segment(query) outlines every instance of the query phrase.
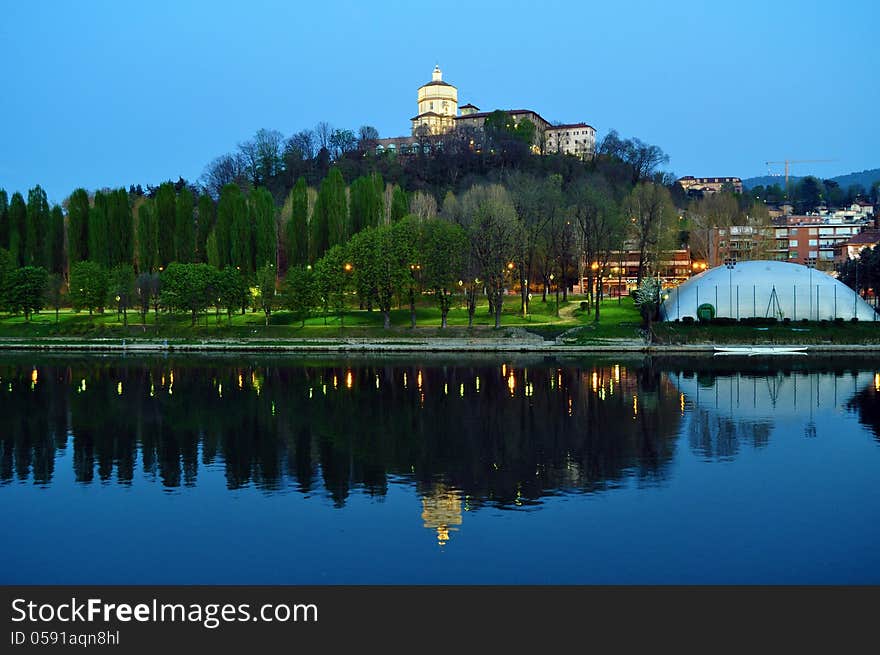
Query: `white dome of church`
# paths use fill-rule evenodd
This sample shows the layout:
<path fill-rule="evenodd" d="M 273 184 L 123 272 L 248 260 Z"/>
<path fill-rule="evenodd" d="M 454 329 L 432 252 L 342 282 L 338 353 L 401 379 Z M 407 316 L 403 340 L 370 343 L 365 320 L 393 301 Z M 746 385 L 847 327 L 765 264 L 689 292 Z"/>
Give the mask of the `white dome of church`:
<path fill-rule="evenodd" d="M 841 318 L 846 319 L 875 320 L 875 312 L 856 292 L 828 274 L 803 265 L 778 261 L 741 261 L 729 267 L 722 265 L 700 273 L 679 286 L 664 292 L 660 312 L 661 320 L 671 321 L 687 317 L 699 318 L 701 314 L 717 317 L 729 317 L 737 319 L 752 317 L 763 317 L 817 320 Z"/>

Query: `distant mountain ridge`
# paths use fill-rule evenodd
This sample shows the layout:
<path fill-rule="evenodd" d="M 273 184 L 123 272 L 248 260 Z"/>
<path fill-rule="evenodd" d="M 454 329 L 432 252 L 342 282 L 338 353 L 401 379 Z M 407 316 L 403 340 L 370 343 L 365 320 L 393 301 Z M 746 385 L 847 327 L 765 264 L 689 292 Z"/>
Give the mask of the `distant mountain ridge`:
<path fill-rule="evenodd" d="M 852 185 L 862 185 L 866 191 L 870 191 L 871 185 L 876 181 L 880 180 L 880 168 L 876 168 L 857 172 L 851 173 L 829 178 L 824 178 L 818 174 L 814 176 L 820 179 L 830 179 L 838 183 L 841 188 L 845 190 Z M 784 185 L 784 175 L 766 175 L 743 179 L 743 184 L 746 189 L 750 189 L 756 186 L 766 186 L 774 184 Z M 790 176 L 789 181 L 792 183 L 801 180 L 804 176 Z"/>

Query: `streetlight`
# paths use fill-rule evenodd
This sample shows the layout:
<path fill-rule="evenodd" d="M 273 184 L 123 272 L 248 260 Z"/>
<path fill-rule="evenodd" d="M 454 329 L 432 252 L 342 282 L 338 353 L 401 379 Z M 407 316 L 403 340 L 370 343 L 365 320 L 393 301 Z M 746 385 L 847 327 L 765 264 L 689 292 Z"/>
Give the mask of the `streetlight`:
<path fill-rule="evenodd" d="M 813 307 L 812 294 L 812 269 L 816 267 L 817 257 L 806 257 L 804 260 L 804 264 L 809 270 L 809 279 L 808 292 L 810 303 L 809 308 L 809 316 L 812 320 Z M 816 309 L 817 313 L 817 321 L 818 319 L 818 305 Z"/>
<path fill-rule="evenodd" d="M 724 266 L 728 269 L 729 273 L 729 316 L 733 318 L 733 313 L 732 304 L 733 300 L 732 287 L 732 272 L 735 267 L 737 262 L 736 258 L 730 257 L 726 257 L 724 260 Z"/>

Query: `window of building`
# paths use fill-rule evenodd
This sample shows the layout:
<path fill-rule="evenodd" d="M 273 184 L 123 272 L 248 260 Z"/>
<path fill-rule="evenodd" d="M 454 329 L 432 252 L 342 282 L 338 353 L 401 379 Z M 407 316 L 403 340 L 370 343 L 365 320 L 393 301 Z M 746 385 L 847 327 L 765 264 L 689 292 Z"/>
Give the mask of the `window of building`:
<path fill-rule="evenodd" d="M 810 239 L 808 243 L 809 246 L 812 247 L 816 247 L 817 245 L 817 240 L 815 239 Z"/>
<path fill-rule="evenodd" d="M 792 235 L 796 235 L 797 233 L 797 228 L 790 228 L 790 234 Z"/>
<path fill-rule="evenodd" d="M 798 241 L 796 240 L 789 240 L 789 248 L 797 248 L 798 246 Z"/>

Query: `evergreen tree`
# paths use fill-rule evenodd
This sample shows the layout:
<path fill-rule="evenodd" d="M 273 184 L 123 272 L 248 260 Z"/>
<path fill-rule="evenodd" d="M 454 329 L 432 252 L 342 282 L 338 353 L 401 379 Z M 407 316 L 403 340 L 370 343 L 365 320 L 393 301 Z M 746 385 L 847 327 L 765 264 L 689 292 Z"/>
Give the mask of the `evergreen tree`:
<path fill-rule="evenodd" d="M 165 267 L 175 259 L 175 234 L 176 212 L 176 201 L 174 185 L 170 182 L 164 182 L 159 188 L 155 197 L 155 206 L 158 241 L 158 251 L 159 265 Z"/>
<path fill-rule="evenodd" d="M 6 191 L 0 188 L 0 248 L 8 249 L 9 245 L 9 231 L 8 198 Z"/>
<path fill-rule="evenodd" d="M 27 224 L 24 248 L 25 254 L 25 265 L 39 267 L 47 267 L 49 258 L 48 239 L 48 231 L 50 210 L 45 191 L 39 185 L 29 190 L 27 208 Z"/>
<path fill-rule="evenodd" d="M 409 213 L 409 204 L 406 192 L 401 187 L 395 187 L 393 193 L 390 211 L 390 222 L 396 222 Z"/>
<path fill-rule="evenodd" d="M 48 239 L 49 249 L 49 272 L 53 274 L 60 275 L 64 273 L 65 264 L 64 251 L 64 217 L 62 209 L 59 205 L 55 205 L 51 210 L 50 219 L 50 226 Z"/>
<path fill-rule="evenodd" d="M 231 227 L 230 264 L 238 268 L 244 274 L 253 273 L 253 232 L 252 221 L 246 200 L 242 194 L 235 201 L 233 208 L 232 223 Z"/>
<path fill-rule="evenodd" d="M 206 250 L 208 236 L 214 228 L 216 217 L 216 207 L 211 197 L 205 193 L 199 197 L 198 204 L 198 213 L 196 237 L 196 261 L 201 262 L 208 262 Z"/>
<path fill-rule="evenodd" d="M 255 268 L 260 269 L 267 265 L 274 266 L 276 262 L 277 232 L 275 218 L 275 206 L 271 193 L 266 189 L 261 187 L 256 189 L 251 193 L 249 205 L 255 234 L 254 243 Z"/>
<path fill-rule="evenodd" d="M 108 221 L 107 217 L 108 205 L 107 197 L 100 191 L 95 193 L 94 203 L 89 212 L 88 221 L 88 249 L 90 261 L 106 267 L 109 263 L 109 246 Z"/>
<path fill-rule="evenodd" d="M 85 189 L 78 188 L 71 194 L 68 204 L 68 259 L 69 265 L 88 259 L 88 224 L 90 207 L 88 194 Z"/>
<path fill-rule="evenodd" d="M 322 182 L 312 217 L 312 241 L 314 247 L 310 257 L 314 260 L 321 257 L 326 250 L 334 245 L 341 245 L 345 243 L 350 232 L 348 225 L 348 216 L 345 183 L 338 168 L 332 167 Z"/>
<path fill-rule="evenodd" d="M 376 227 L 384 222 L 384 200 L 383 196 L 384 186 L 381 175 L 374 174 L 358 178 L 352 182 L 350 190 L 350 221 L 351 235 L 355 234 L 368 227 Z"/>
<path fill-rule="evenodd" d="M 122 263 L 131 263 L 133 256 L 133 235 L 132 214 L 128 194 L 124 188 L 120 188 L 107 196 L 107 216 L 108 256 L 108 266 L 113 267 Z"/>
<path fill-rule="evenodd" d="M 17 267 L 24 265 L 24 259 L 25 255 L 24 248 L 27 220 L 27 206 L 21 193 L 15 192 L 11 199 L 9 209 L 9 250 Z"/>
<path fill-rule="evenodd" d="M 7 249 L 0 248 L 0 311 L 11 311 L 13 275 L 15 271 L 18 267 L 11 254 Z"/>
<path fill-rule="evenodd" d="M 220 257 L 218 249 L 216 229 L 211 231 L 207 238 L 205 248 L 206 263 L 216 268 L 220 269 Z"/>
<path fill-rule="evenodd" d="M 222 188 L 217 209 L 217 217 L 215 229 L 216 246 L 219 259 L 219 269 L 232 264 L 232 255 L 233 225 L 236 214 L 246 211 L 245 200 L 237 184 L 227 184 Z"/>
<path fill-rule="evenodd" d="M 138 223 L 138 270 L 142 273 L 154 271 L 158 265 L 158 233 L 154 201 L 147 199 L 137 209 Z"/>
<path fill-rule="evenodd" d="M 308 193 L 305 179 L 300 176 L 291 192 L 291 216 L 287 226 L 288 262 L 290 266 L 304 266 L 309 262 L 308 205 Z"/>
<path fill-rule="evenodd" d="M 194 200 L 192 192 L 185 186 L 177 196 L 176 207 L 175 244 L 176 261 L 183 263 L 192 263 L 195 257 L 195 239 L 193 211 L 194 207 Z"/>

